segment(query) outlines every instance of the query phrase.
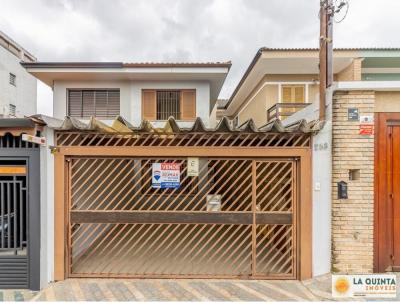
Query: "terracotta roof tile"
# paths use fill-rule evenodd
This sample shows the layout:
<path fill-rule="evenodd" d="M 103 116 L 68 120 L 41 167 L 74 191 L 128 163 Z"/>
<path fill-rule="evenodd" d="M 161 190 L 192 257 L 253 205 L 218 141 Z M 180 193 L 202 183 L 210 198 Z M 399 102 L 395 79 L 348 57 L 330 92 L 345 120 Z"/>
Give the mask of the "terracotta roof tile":
<path fill-rule="evenodd" d="M 231 67 L 232 64 L 230 60 L 225 62 L 141 62 L 123 63 L 124 68 L 125 67 Z"/>
<path fill-rule="evenodd" d="M 144 68 L 148 67 L 153 68 L 163 68 L 186 67 L 221 67 L 230 68 L 232 64 L 229 60 L 226 62 L 138 62 L 134 63 L 112 62 L 28 62 L 30 63 L 24 62 L 20 64 L 27 68 L 120 68 L 129 67 Z"/>

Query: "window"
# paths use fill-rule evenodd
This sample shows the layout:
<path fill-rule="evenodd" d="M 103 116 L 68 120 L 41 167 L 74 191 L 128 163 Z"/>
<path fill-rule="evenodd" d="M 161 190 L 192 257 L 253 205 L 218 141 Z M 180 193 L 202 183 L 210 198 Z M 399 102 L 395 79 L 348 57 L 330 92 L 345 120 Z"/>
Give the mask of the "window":
<path fill-rule="evenodd" d="M 16 106 L 12 104 L 9 104 L 9 115 L 12 116 L 16 116 Z"/>
<path fill-rule="evenodd" d="M 16 86 L 16 75 L 12 73 L 10 73 L 9 76 L 9 83 L 14 86 Z"/>
<path fill-rule="evenodd" d="M 68 92 L 68 98 L 67 111 L 69 116 L 74 117 L 89 117 L 94 116 L 106 118 L 114 118 L 120 114 L 120 90 L 118 89 L 89 90 L 84 90 L 70 89 Z"/>
<path fill-rule="evenodd" d="M 167 120 L 171 115 L 176 119 L 181 119 L 180 99 L 181 95 L 180 91 L 157 91 L 156 96 L 156 111 L 157 120 Z"/>
<path fill-rule="evenodd" d="M 305 86 L 303 85 L 284 85 L 283 84 L 281 94 L 282 92 L 282 103 L 304 103 L 305 101 Z"/>
<path fill-rule="evenodd" d="M 194 120 L 196 117 L 196 90 L 142 90 L 142 118 L 148 120 L 166 120 L 170 117 L 173 117 L 178 120 Z"/>

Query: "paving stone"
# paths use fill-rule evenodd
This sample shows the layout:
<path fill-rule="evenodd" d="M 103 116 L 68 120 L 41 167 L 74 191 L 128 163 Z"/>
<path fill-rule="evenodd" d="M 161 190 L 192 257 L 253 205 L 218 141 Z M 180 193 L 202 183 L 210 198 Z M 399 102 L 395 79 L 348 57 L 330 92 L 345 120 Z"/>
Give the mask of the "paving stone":
<path fill-rule="evenodd" d="M 274 300 L 285 301 L 290 300 L 290 299 L 287 295 L 283 295 L 277 291 L 264 286 L 260 283 L 259 282 L 245 281 L 247 282 L 242 282 L 242 284 L 251 288 L 256 291 L 261 293 L 266 296 L 269 297 Z"/>
<path fill-rule="evenodd" d="M 261 299 L 237 286 L 235 286 L 235 283 L 228 281 L 223 281 L 214 283 L 216 285 L 224 289 L 232 294 L 232 295 L 240 300 L 249 301 L 260 301 Z"/>
<path fill-rule="evenodd" d="M 15 291 L 14 293 L 14 297 L 15 301 L 24 301 L 24 297 L 22 293 L 19 291 Z"/>
<path fill-rule="evenodd" d="M 83 283 L 82 281 L 81 287 L 85 296 L 86 300 L 93 301 L 103 301 L 106 299 L 105 298 L 100 289 L 96 284 L 92 283 L 87 283 L 86 279 Z"/>
<path fill-rule="evenodd" d="M 271 281 L 271 285 L 272 284 L 287 292 L 297 296 L 302 299 L 306 300 L 310 298 L 300 289 L 298 287 L 299 282 L 297 281 L 288 281 L 284 282 L 280 281 L 279 282 L 273 281 Z M 309 291 L 307 288 L 301 285 L 301 288 L 302 286 L 304 290 Z"/>
<path fill-rule="evenodd" d="M 201 293 L 209 299 L 215 301 L 228 301 L 232 300 L 228 298 L 220 294 L 220 293 L 213 289 L 208 286 L 206 281 L 192 281 L 187 283 L 191 286 L 195 288 Z"/>
<path fill-rule="evenodd" d="M 55 283 L 54 286 L 54 291 L 55 297 L 57 300 L 68 301 L 76 301 L 76 298 L 69 282 L 65 282 L 64 284 L 59 283 Z"/>
<path fill-rule="evenodd" d="M 114 281 L 112 282 L 104 285 L 108 287 L 118 301 L 127 301 L 138 300 L 138 299 L 123 283 Z"/>
<path fill-rule="evenodd" d="M 165 288 L 167 290 L 179 301 L 197 301 L 198 299 L 191 293 L 185 289 L 180 285 L 180 282 L 172 281 L 163 281 L 162 284 Z"/>
<path fill-rule="evenodd" d="M 135 287 L 136 287 L 145 298 L 151 301 L 169 301 L 168 297 L 167 297 L 162 294 L 153 286 L 152 287 L 151 281 L 138 281 L 131 284 Z"/>

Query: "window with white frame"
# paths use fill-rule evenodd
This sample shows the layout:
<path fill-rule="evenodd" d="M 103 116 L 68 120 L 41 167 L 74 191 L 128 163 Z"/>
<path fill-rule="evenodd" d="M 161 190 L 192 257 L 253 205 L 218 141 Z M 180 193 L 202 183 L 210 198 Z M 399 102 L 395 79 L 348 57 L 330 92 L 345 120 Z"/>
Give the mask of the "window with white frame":
<path fill-rule="evenodd" d="M 305 85 L 282 85 L 281 91 L 282 99 L 282 103 L 304 103 L 305 101 Z"/>
<path fill-rule="evenodd" d="M 68 89 L 68 96 L 67 111 L 69 116 L 86 118 L 88 117 L 95 116 L 105 118 L 114 118 L 120 114 L 120 89 L 100 89 L 96 90 L 86 89 Z"/>

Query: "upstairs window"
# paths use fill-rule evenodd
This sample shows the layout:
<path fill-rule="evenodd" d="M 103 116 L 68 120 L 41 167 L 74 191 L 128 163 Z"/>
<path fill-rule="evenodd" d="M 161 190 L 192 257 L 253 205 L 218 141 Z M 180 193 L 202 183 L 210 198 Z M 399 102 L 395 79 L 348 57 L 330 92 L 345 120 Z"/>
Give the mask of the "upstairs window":
<path fill-rule="evenodd" d="M 12 116 L 16 116 L 16 106 L 13 104 L 9 104 L 9 115 Z"/>
<path fill-rule="evenodd" d="M 175 119 L 181 119 L 181 115 L 180 102 L 181 92 L 177 90 L 178 91 L 156 91 L 156 111 L 157 109 L 156 116 L 157 120 L 167 120 L 171 116 L 175 117 Z"/>
<path fill-rule="evenodd" d="M 9 73 L 9 83 L 14 86 L 16 86 L 16 75 L 12 73 Z"/>
<path fill-rule="evenodd" d="M 282 103 L 304 103 L 305 101 L 305 86 L 303 85 L 283 85 L 282 88 Z"/>
<path fill-rule="evenodd" d="M 173 117 L 178 120 L 194 120 L 196 117 L 196 90 L 142 90 L 142 118 L 148 120 L 166 120 L 170 117 Z"/>
<path fill-rule="evenodd" d="M 120 114 L 120 90 L 118 89 L 87 90 L 70 89 L 68 91 L 68 100 L 67 109 L 68 115 L 72 117 L 85 118 L 89 117 L 94 116 L 102 118 L 108 118 L 112 119 Z"/>

